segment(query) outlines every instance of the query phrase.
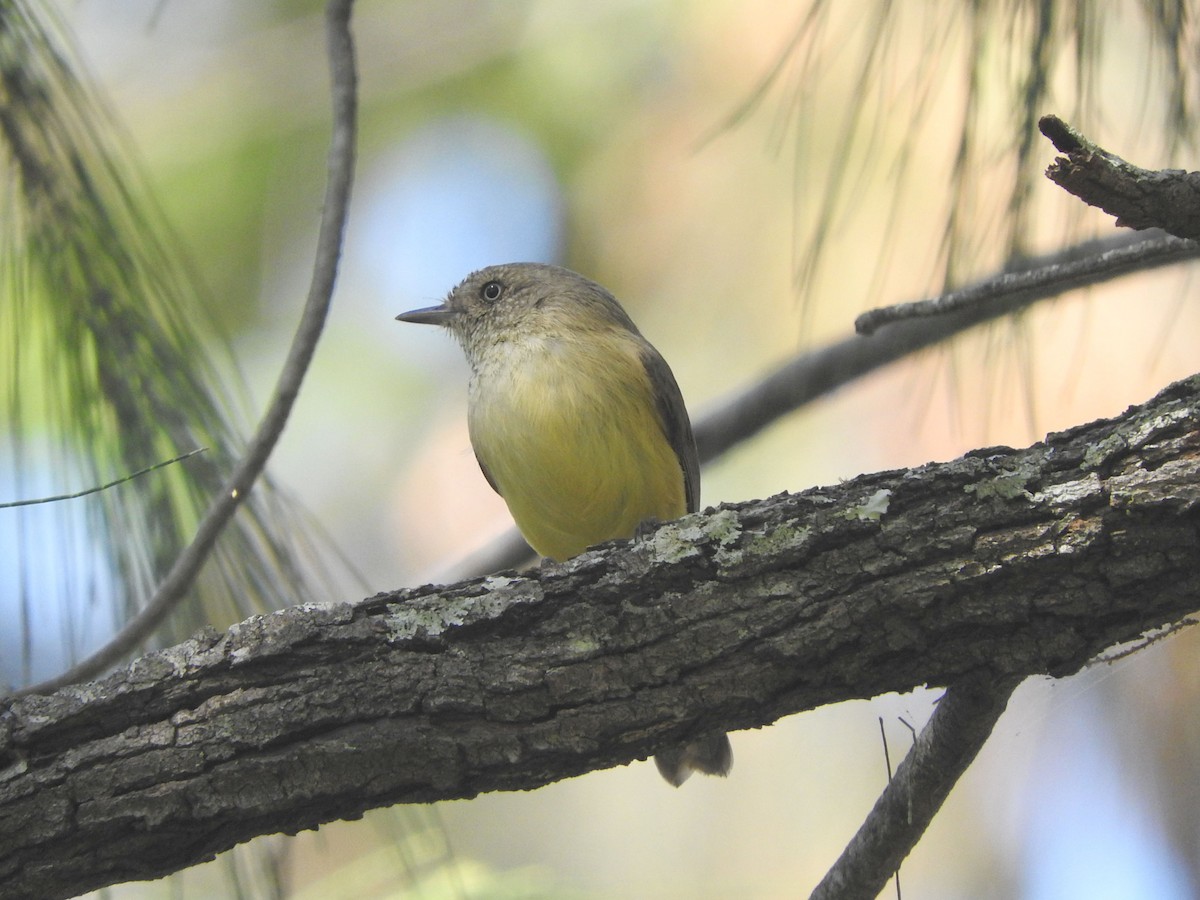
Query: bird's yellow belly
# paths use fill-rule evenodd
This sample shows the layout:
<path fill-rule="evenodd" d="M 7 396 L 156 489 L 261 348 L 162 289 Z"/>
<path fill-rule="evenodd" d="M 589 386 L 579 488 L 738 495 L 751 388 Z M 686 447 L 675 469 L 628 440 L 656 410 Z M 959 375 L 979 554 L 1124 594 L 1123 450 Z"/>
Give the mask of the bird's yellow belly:
<path fill-rule="evenodd" d="M 661 427 L 649 388 L 639 384 L 640 368 L 609 367 L 593 372 L 580 372 L 577 366 L 563 378 L 553 371 L 523 372 L 519 382 L 479 387 L 472 399 L 469 421 L 473 446 L 527 541 L 539 554 L 562 561 L 601 541 L 631 536 L 646 519 L 670 520 L 685 514 L 687 505 L 681 466 Z"/>

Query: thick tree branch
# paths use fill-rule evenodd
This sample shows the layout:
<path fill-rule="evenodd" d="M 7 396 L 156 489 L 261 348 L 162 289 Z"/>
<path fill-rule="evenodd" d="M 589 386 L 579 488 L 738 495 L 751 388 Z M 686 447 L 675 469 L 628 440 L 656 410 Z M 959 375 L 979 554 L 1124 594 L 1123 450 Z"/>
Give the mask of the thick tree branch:
<path fill-rule="evenodd" d="M 482 791 L 530 788 L 593 769 L 623 764 L 707 729 L 756 727 L 825 703 L 930 685 L 955 685 L 986 672 L 1002 681 L 1036 673 L 1068 675 L 1102 650 L 1193 611 L 1200 582 L 1200 376 L 1179 383 L 1118 419 L 1079 427 L 1022 451 L 991 448 L 942 464 L 860 477 L 837 486 L 719 508 L 665 525 L 643 540 L 615 543 L 534 572 L 378 595 L 357 605 L 289 608 L 145 657 L 101 682 L 9 701 L 0 718 L 0 895 L 53 897 L 172 871 L 261 833 L 298 830 L 390 803 L 472 796 Z"/>

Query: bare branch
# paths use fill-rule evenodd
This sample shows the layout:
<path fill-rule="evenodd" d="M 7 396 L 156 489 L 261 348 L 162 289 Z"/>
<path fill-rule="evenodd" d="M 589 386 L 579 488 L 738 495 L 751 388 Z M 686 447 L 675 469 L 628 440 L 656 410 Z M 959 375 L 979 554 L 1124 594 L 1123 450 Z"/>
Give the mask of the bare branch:
<path fill-rule="evenodd" d="M 1049 179 L 1086 203 L 1115 216 L 1117 225 L 1134 229 L 1160 228 L 1178 237 L 1192 239 L 1200 237 L 1200 173 L 1181 170 L 1148 170 L 1137 167 L 1096 145 L 1056 116 L 1048 115 L 1039 120 L 1039 128 L 1065 156 L 1055 159 L 1045 173 Z"/>
<path fill-rule="evenodd" d="M 874 900 L 923 834 L 953 788 L 990 735 L 1020 679 L 996 679 L 992 673 L 979 672 L 948 688 L 897 772 L 850 843 L 811 896 L 811 900 Z"/>
<path fill-rule="evenodd" d="M 859 334 L 870 335 L 883 326 L 910 320 L 969 312 L 1001 300 L 1010 312 L 1069 291 L 1092 286 L 1127 275 L 1147 271 L 1200 257 L 1200 246 L 1194 241 L 1162 236 L 1149 238 L 1139 238 L 1132 242 L 1125 238 L 1096 243 L 1098 251 L 1078 258 L 1057 258 L 1044 264 L 1016 271 L 1007 271 L 967 287 L 931 299 L 898 304 L 869 311 L 856 318 L 855 327 Z"/>

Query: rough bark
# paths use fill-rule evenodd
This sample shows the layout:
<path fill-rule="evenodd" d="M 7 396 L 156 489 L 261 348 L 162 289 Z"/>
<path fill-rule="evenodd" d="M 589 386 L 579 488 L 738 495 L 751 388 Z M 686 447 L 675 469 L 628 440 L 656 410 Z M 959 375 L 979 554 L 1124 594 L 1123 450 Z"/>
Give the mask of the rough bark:
<path fill-rule="evenodd" d="M 1142 169 L 1097 145 L 1056 116 L 1048 115 L 1039 120 L 1039 129 L 1064 155 L 1055 159 L 1045 172 L 1048 178 L 1089 205 L 1096 207 L 1115 217 L 1117 225 L 1134 229 L 1160 228 L 1177 237 L 1192 239 L 1200 238 L 1200 173 L 1169 169 L 1161 170 Z"/>
<path fill-rule="evenodd" d="M 865 476 L 836 486 L 721 507 L 536 571 L 378 595 L 357 604 L 289 608 L 147 656 L 100 682 L 7 702 L 0 710 L 0 896 L 49 898 L 173 871 L 261 833 L 296 831 L 383 805 L 536 787 L 561 778 L 638 759 L 702 730 L 752 728 L 821 704 L 978 678 L 1072 673 L 1101 651 L 1192 612 L 1200 580 L 1200 376 L 1119 417 L 1060 433 L 1025 450 L 985 448 L 951 462 Z"/>

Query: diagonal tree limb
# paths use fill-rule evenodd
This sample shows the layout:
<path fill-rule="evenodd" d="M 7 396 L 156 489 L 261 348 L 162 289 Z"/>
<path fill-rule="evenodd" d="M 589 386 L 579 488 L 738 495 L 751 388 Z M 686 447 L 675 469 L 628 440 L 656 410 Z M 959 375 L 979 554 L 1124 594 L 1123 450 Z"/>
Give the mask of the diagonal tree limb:
<path fill-rule="evenodd" d="M 327 9 L 328 50 L 333 82 L 334 125 L 328 160 L 328 179 L 308 299 L 271 402 L 245 452 L 199 524 L 191 544 L 180 554 L 146 606 L 102 648 L 57 676 L 18 691 L 18 695 L 42 693 L 92 677 L 108 669 L 138 647 L 182 601 L 223 530 L 256 482 L 285 426 L 318 341 L 331 302 L 347 215 L 355 160 L 357 103 L 354 49 L 349 27 L 353 0 L 332 0 Z"/>
<path fill-rule="evenodd" d="M 1000 678 L 986 670 L 968 676 L 948 688 L 901 765 L 843 853 L 810 896 L 812 900 L 872 900 L 877 896 L 921 837 L 953 788 L 986 742 L 1021 678 Z"/>

